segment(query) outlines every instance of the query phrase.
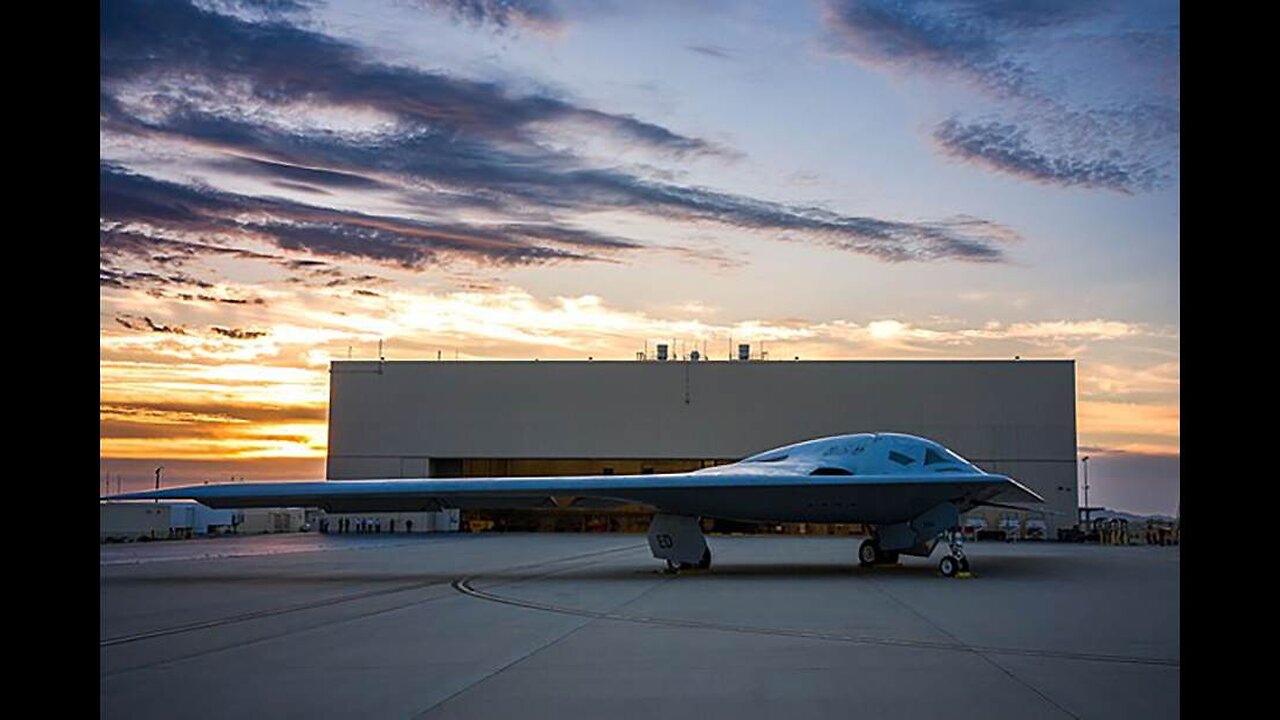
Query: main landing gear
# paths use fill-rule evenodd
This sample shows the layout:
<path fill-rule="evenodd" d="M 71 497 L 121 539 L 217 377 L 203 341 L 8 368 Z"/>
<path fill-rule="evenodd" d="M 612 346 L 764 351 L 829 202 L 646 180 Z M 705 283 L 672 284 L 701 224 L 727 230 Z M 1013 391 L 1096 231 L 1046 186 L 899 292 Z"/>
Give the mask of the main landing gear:
<path fill-rule="evenodd" d="M 712 556 L 709 548 L 707 548 L 699 561 L 695 563 L 683 562 L 668 558 L 666 561 L 668 572 L 676 572 L 683 570 L 699 569 L 704 570 L 709 569 L 711 565 Z"/>
<path fill-rule="evenodd" d="M 948 546 L 948 554 L 943 556 L 939 562 L 939 572 L 946 577 L 954 577 L 960 573 L 968 573 L 970 568 L 968 560 L 963 551 L 963 539 L 961 533 L 953 527 L 945 535 Z"/>
<path fill-rule="evenodd" d="M 858 553 L 859 562 L 864 568 L 876 565 L 890 565 L 897 564 L 899 560 L 899 552 L 882 550 L 878 540 L 874 538 L 868 538 L 861 543 Z"/>
<path fill-rule="evenodd" d="M 651 551 L 655 558 L 666 561 L 668 571 L 673 572 L 695 569 L 710 569 L 712 557 L 701 530 L 698 518 L 689 516 L 680 516 L 660 513 L 655 515 L 648 533 L 648 539 Z"/>
<path fill-rule="evenodd" d="M 959 510 L 953 503 L 945 502 L 937 505 L 908 521 L 875 526 L 871 538 L 863 541 L 858 552 L 859 563 L 864 567 L 897 563 L 899 553 L 922 558 L 929 558 L 941 540 L 946 540 L 948 553 L 939 561 L 938 570 L 944 577 L 953 577 L 969 571 L 969 562 L 964 553 L 962 536 L 959 531 Z"/>

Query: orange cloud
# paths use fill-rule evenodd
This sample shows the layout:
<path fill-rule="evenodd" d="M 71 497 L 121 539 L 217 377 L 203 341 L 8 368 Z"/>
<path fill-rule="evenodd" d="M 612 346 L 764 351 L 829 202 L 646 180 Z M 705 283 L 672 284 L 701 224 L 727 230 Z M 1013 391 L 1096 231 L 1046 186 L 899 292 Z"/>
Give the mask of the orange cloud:
<path fill-rule="evenodd" d="M 1177 453 L 1179 369 L 1176 360 L 1152 366 L 1129 365 L 1109 354 L 1107 363 L 1089 361 L 1092 344 L 1138 343 L 1153 346 L 1176 342 L 1176 335 L 1165 329 L 1108 320 L 965 324 L 943 318 L 923 322 L 894 318 L 818 321 L 795 318 L 713 322 L 700 307 L 665 306 L 661 315 L 614 307 L 597 295 L 543 299 L 514 287 L 485 292 L 427 292 L 408 285 L 386 286 L 376 298 L 342 289 L 227 285 L 225 292 L 254 292 L 271 300 L 265 305 L 168 304 L 140 291 L 104 290 L 103 317 L 148 313 L 165 324 L 189 327 L 188 335 L 132 331 L 105 320 L 101 338 L 102 455 L 111 458 L 184 458 L 205 461 L 258 458 L 314 458 L 324 456 L 329 360 L 376 356 L 378 338 L 385 338 L 388 358 L 434 358 L 440 349 L 464 359 L 540 358 L 544 359 L 629 358 L 645 344 L 675 341 L 686 350 L 706 346 L 711 358 L 727 357 L 731 341 L 765 345 L 774 359 L 904 358 L 1074 356 L 1080 359 L 1080 443 L 1137 452 Z M 266 334 L 250 339 L 232 339 L 207 327 L 258 327 Z"/>

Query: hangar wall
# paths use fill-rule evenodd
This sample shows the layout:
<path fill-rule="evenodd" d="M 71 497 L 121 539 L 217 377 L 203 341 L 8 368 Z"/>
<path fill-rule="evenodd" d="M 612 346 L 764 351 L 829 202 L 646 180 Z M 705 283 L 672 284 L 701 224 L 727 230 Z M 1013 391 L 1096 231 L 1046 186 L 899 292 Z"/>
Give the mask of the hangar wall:
<path fill-rule="evenodd" d="M 335 361 L 331 367 L 327 476 L 331 479 L 427 477 L 451 459 L 621 458 L 734 460 L 773 447 L 825 435 L 872 431 L 906 432 L 935 439 L 989 471 L 1011 475 L 1041 493 L 1057 514 L 1044 517 L 1050 531 L 1075 524 L 1077 502 L 1075 380 L 1074 360 L 940 361 L 700 361 Z"/>

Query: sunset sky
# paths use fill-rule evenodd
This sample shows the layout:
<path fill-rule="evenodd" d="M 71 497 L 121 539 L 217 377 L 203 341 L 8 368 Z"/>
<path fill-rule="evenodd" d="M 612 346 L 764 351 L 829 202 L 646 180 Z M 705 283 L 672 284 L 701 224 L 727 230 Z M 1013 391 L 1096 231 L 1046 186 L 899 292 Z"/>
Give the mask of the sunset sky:
<path fill-rule="evenodd" d="M 734 341 L 763 345 L 772 358 L 1075 358 L 1080 453 L 1090 455 L 1091 503 L 1139 512 L 1176 512 L 1179 475 L 1179 7 L 1176 2 L 791 0 L 770 2 L 570 0 L 114 1 L 102 4 L 100 40 L 100 183 L 101 475 L 122 476 L 124 489 L 149 486 L 159 464 L 168 482 L 322 478 L 329 360 L 375 357 L 382 339 L 388 359 L 630 359 L 645 345 L 673 339 L 723 360 Z"/>

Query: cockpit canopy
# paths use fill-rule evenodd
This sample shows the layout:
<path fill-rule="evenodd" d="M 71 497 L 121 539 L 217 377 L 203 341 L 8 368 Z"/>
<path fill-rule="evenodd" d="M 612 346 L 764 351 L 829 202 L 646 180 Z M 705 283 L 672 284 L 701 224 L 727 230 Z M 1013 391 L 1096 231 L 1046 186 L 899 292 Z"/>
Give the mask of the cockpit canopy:
<path fill-rule="evenodd" d="M 852 475 L 912 473 L 974 473 L 983 472 L 971 463 L 940 444 L 921 437 L 896 433 L 862 433 L 820 439 L 798 443 L 757 454 L 744 459 L 742 463 L 780 463 L 811 466 L 810 475 Z"/>

